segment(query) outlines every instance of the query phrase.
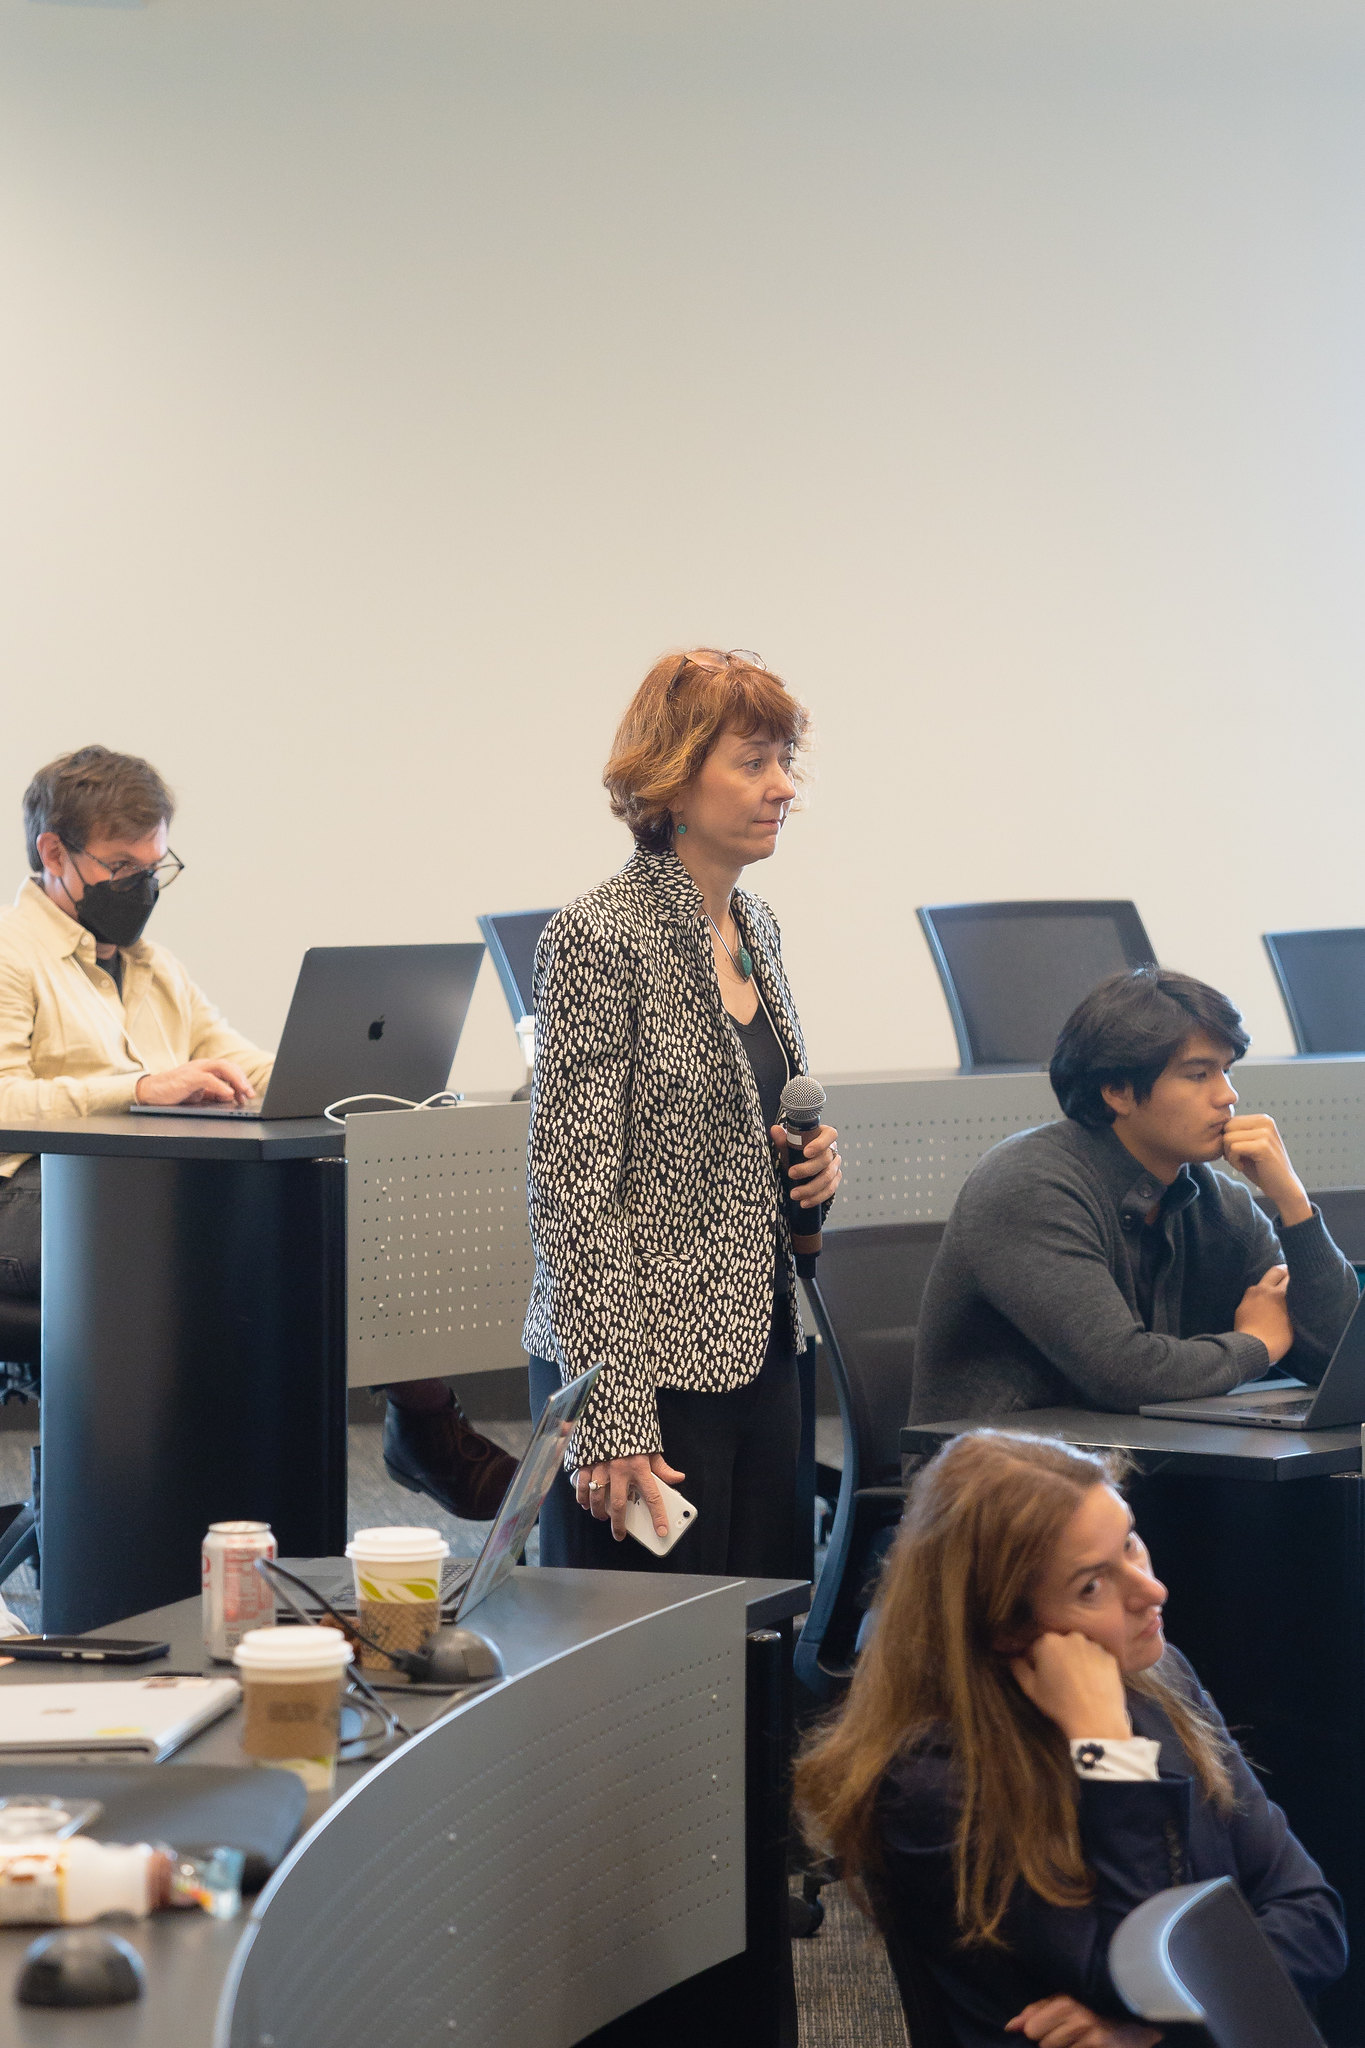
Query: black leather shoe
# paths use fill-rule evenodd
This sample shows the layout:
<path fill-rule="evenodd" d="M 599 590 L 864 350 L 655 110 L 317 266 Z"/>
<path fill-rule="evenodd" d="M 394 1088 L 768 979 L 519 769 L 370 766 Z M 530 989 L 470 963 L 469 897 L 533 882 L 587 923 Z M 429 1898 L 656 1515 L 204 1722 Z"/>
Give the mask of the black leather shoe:
<path fill-rule="evenodd" d="M 404 1489 L 428 1495 L 462 1520 L 489 1521 L 496 1514 L 516 1469 L 516 1460 L 472 1428 L 452 1394 L 448 1408 L 432 1411 L 407 1410 L 388 1400 L 383 1431 L 383 1459 L 389 1475 Z"/>

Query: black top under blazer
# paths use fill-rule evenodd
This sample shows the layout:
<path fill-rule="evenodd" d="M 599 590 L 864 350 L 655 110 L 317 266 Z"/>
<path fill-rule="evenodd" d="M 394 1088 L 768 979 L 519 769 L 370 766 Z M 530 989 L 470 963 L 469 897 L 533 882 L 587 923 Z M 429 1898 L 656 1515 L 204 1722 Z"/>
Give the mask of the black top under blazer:
<path fill-rule="evenodd" d="M 536 1044 L 528 1153 L 528 1199 L 536 1270 L 523 1339 L 528 1352 L 558 1363 L 566 1381 L 600 1359 L 606 1365 L 570 1446 L 569 1466 L 661 1450 L 656 1387 L 726 1392 L 753 1380 L 762 1364 L 774 1312 L 774 1245 L 791 1275 L 792 1259 L 771 1143 L 750 1064 L 721 999 L 703 899 L 676 853 L 639 850 L 620 872 L 549 919 L 538 945 L 534 977 Z M 802 1033 L 782 966 L 778 925 L 766 903 L 736 890 L 731 908 L 792 1074 L 807 1070 Z M 793 1344 L 802 1340 L 793 1280 L 789 1301 Z"/>
<path fill-rule="evenodd" d="M 1130 2018 L 1112 1986 L 1107 1965 L 1109 1942 L 1119 1922 L 1134 1907 L 1170 1886 L 1227 1875 L 1235 1880 L 1300 1993 L 1310 1998 L 1340 1977 L 1347 1961 L 1341 1902 L 1266 1795 L 1186 1660 L 1169 1648 L 1161 1670 L 1210 1714 L 1225 1737 L 1237 1808 L 1225 1817 L 1202 1794 L 1191 1763 L 1167 1716 L 1154 1701 L 1130 1690 L 1128 1704 L 1133 1732 L 1161 1743 L 1157 1781 L 1078 1781 L 1081 1840 L 1096 1885 L 1093 1900 L 1082 1908 L 1055 1908 L 1020 1883 L 1001 1930 L 1008 1950 L 957 1946 L 952 1847 L 959 1809 L 956 1771 L 948 1740 L 926 1742 L 896 1761 L 883 1778 L 877 1811 L 885 1869 L 874 1882 L 878 1915 L 894 1957 L 901 1945 L 928 1966 L 946 2000 L 960 2048 L 1005 2048 L 1021 2039 L 1004 2025 L 1029 2002 L 1065 1993 L 1105 2016 Z M 1170 2040 L 1187 2038 L 1184 2029 L 1167 2029 Z"/>

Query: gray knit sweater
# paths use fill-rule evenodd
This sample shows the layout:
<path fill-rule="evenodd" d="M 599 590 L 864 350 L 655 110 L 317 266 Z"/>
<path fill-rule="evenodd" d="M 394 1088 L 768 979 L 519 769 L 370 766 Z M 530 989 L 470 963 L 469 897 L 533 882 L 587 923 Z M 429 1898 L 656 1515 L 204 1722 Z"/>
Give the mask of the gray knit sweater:
<path fill-rule="evenodd" d="M 1068 1119 L 1004 1139 L 980 1160 L 958 1197 L 925 1289 L 917 1332 L 910 1419 L 914 1422 L 993 1416 L 1016 1410 L 1068 1406 L 1129 1413 L 1145 1402 L 1219 1394 L 1268 1370 L 1268 1354 L 1259 1339 L 1233 1330 L 1234 1314 L 1246 1289 L 1276 1263 L 1287 1263 L 1295 1342 L 1283 1365 L 1311 1384 L 1319 1380 L 1359 1295 L 1354 1271 L 1331 1240 L 1319 1215 L 1278 1233 L 1241 1183 L 1202 1164 L 1184 1168 L 1168 1194 L 1108 1128 L 1096 1132 Z M 1154 1271 L 1149 1329 L 1139 1313 L 1136 1283 L 1143 1218 L 1165 1194 L 1162 1247 Z"/>

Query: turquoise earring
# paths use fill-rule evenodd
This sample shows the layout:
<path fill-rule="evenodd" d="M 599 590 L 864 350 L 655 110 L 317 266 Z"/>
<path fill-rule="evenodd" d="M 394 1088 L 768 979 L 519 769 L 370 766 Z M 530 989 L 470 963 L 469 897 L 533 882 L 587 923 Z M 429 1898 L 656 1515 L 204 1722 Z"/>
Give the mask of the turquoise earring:
<path fill-rule="evenodd" d="M 686 834 L 687 828 L 684 823 L 679 822 L 675 824 L 675 836 L 682 836 Z"/>

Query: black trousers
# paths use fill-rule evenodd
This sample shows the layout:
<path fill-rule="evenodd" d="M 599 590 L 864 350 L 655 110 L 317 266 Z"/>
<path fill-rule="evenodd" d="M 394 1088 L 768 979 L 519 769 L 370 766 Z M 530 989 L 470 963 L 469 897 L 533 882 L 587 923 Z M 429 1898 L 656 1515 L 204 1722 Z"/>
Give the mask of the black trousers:
<path fill-rule="evenodd" d="M 0 1295 L 25 1299 L 37 1299 L 40 1289 L 41 1225 L 41 1161 L 36 1157 L 25 1161 L 11 1178 L 0 1180 Z"/>
<path fill-rule="evenodd" d="M 696 1522 L 665 1557 L 659 1559 L 629 1536 L 617 1544 L 607 1521 L 598 1521 L 579 1505 L 562 1468 L 539 1516 L 541 1565 L 764 1577 L 802 1576 L 793 1569 L 796 1476 L 801 1416 L 797 1368 L 784 1301 L 778 1305 L 762 1367 L 755 1379 L 730 1393 L 705 1393 L 662 1387 L 657 1390 L 663 1453 L 669 1464 L 687 1474 L 679 1489 L 698 1509 Z M 529 1360 L 531 1413 L 537 1418 L 547 1398 L 562 1385 L 558 1366 L 534 1357 Z"/>

